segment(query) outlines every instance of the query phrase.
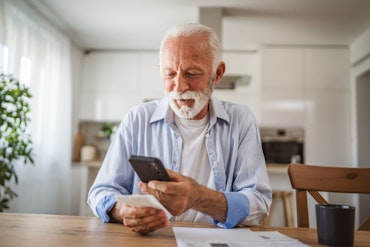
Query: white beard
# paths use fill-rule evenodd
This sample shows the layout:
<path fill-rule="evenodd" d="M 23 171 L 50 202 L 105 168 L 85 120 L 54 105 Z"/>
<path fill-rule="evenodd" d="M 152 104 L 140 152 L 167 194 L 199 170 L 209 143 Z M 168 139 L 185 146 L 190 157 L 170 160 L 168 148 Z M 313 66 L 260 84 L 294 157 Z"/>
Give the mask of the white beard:
<path fill-rule="evenodd" d="M 208 103 L 213 91 L 213 84 L 214 86 L 213 79 L 212 81 L 209 85 L 205 90 L 201 92 L 191 91 L 187 91 L 181 94 L 178 93 L 173 91 L 169 93 L 165 91 L 165 93 L 169 100 L 169 104 L 172 109 L 178 117 L 186 119 L 192 119 L 197 116 L 206 105 Z M 176 100 L 180 100 L 181 99 L 193 99 L 195 104 L 191 107 L 187 106 L 182 106 L 179 108 L 176 103 Z"/>

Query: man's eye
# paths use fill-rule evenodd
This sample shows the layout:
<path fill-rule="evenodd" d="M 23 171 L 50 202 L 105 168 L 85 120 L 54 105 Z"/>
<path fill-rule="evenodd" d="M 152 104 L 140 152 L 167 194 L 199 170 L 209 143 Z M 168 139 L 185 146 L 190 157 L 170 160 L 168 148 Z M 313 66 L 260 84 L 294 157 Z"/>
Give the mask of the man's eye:
<path fill-rule="evenodd" d="M 185 73 L 186 77 L 195 78 L 197 78 L 201 76 L 201 73 L 192 73 L 189 72 Z"/>
<path fill-rule="evenodd" d="M 165 78 L 171 78 L 175 77 L 176 73 L 165 73 L 164 76 L 165 74 Z"/>

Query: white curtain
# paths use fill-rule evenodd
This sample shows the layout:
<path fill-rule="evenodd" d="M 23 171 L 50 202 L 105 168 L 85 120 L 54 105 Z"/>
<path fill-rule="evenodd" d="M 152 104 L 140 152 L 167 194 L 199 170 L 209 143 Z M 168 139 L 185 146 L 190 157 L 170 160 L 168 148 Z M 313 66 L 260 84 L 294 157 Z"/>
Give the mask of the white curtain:
<path fill-rule="evenodd" d="M 35 165 L 26 165 L 20 164 L 17 168 L 19 184 L 12 187 L 19 195 L 10 203 L 10 212 L 35 213 L 69 214 L 71 210 L 70 193 L 71 145 L 71 127 L 72 119 L 71 104 L 72 96 L 70 58 L 70 42 L 68 38 L 40 16 L 25 1 L 17 0 L 1 0 L 2 16 L 0 38 L 2 49 L 0 53 L 3 57 L 0 68 L 3 72 L 12 74 L 23 83 L 29 86 L 33 96 L 31 102 L 31 114 L 30 133 L 32 137 L 35 159 Z"/>

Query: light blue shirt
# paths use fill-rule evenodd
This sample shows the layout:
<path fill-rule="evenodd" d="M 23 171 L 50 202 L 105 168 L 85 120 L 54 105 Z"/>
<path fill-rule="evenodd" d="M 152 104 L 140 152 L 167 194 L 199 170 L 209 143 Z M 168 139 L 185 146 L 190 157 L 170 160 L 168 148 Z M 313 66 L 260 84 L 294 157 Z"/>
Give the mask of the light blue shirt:
<path fill-rule="evenodd" d="M 255 118 L 247 107 L 219 100 L 212 96 L 209 110 L 210 121 L 205 140 L 207 153 L 213 174 L 215 178 L 215 186 L 216 190 L 224 193 L 228 206 L 226 223 L 214 222 L 225 228 L 231 228 L 239 224 L 252 225 L 260 224 L 262 220 L 268 213 L 271 202 L 271 189 L 260 139 L 259 130 Z M 137 106 L 130 110 L 123 119 L 109 148 L 95 181 L 88 194 L 88 203 L 95 214 L 105 222 L 109 222 L 108 213 L 116 203 L 115 196 L 121 194 L 134 194 L 140 192 L 138 185 L 139 179 L 129 164 L 128 160 L 131 155 L 151 156 L 161 159 L 166 168 L 179 172 L 182 146 L 183 142 L 175 122 L 174 114 L 168 104 L 166 97 L 161 100 L 153 101 Z"/>

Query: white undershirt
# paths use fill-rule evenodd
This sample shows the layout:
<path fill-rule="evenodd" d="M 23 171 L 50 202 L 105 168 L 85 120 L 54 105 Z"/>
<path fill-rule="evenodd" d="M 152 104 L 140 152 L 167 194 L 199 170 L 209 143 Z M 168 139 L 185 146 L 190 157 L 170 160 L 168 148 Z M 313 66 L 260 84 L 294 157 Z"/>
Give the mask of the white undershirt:
<path fill-rule="evenodd" d="M 201 184 L 215 190 L 215 184 L 213 172 L 211 170 L 210 164 L 206 150 L 205 141 L 205 137 L 207 132 L 207 128 L 209 124 L 209 115 L 200 120 L 187 120 L 176 116 L 175 120 L 183 140 L 182 153 L 180 167 L 180 173 L 184 175 L 192 178 Z M 175 221 L 205 222 L 213 222 L 211 217 L 194 210 L 190 209 L 175 218 Z"/>

